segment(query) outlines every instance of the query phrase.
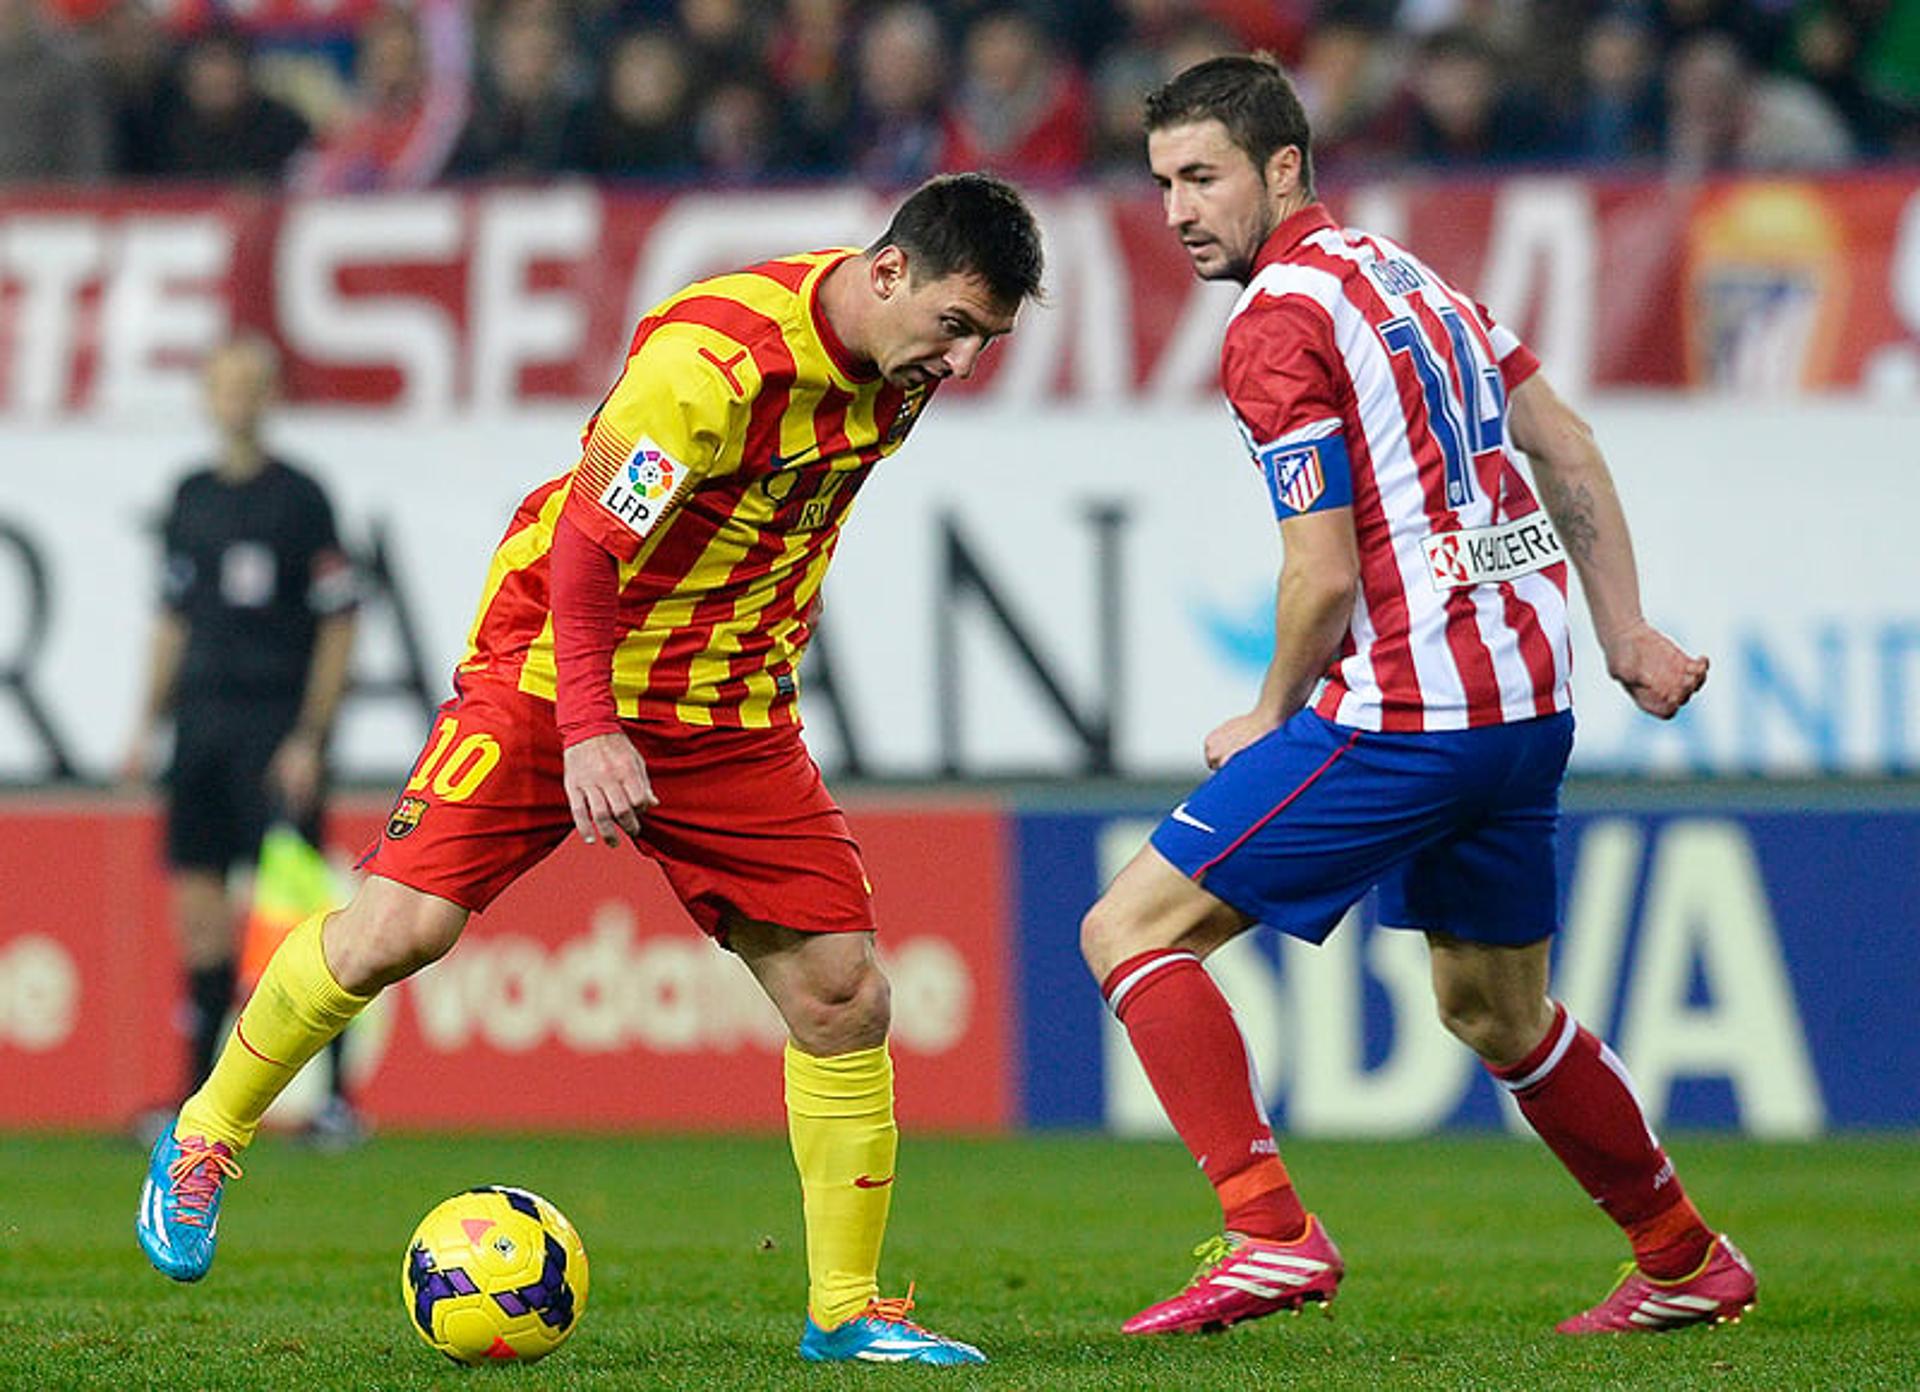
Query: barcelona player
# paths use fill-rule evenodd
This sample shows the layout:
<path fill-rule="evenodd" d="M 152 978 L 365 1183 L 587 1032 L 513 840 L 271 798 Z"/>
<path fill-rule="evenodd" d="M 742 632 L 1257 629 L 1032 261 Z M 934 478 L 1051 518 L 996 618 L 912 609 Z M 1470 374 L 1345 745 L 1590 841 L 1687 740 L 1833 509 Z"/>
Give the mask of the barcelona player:
<path fill-rule="evenodd" d="M 578 464 L 525 497 L 494 556 L 455 685 L 346 909 L 303 923 L 271 960 L 210 1077 L 154 1148 L 138 1221 L 140 1242 L 156 1268 L 183 1281 L 209 1270 L 221 1195 L 268 1105 L 300 1068 L 383 988 L 447 953 L 469 918 L 573 831 L 589 844 L 629 841 L 659 866 L 697 924 L 744 960 L 790 1029 L 784 1064 L 790 1138 L 803 1189 L 810 1286 L 800 1354 L 814 1361 L 982 1362 L 980 1351 L 912 1323 L 907 1298 L 880 1298 L 876 1273 L 896 1170 L 888 984 L 875 960 L 870 892 L 857 846 L 800 737 L 797 672 L 823 579 L 851 503 L 875 464 L 898 448 L 943 379 L 966 376 L 1039 290 L 1043 258 L 1035 220 L 1011 185 L 981 174 L 938 177 L 910 195 L 872 246 L 789 256 L 688 286 L 641 320 L 618 382 L 584 429 Z"/>
<path fill-rule="evenodd" d="M 1536 1131 L 1631 1242 L 1635 1263 L 1601 1304 L 1560 1324 L 1562 1332 L 1653 1331 L 1739 1317 L 1754 1299 L 1754 1273 L 1730 1240 L 1706 1226 L 1648 1125 L 1619 1059 L 1547 994 L 1550 937 L 1557 925 L 1553 834 L 1572 735 L 1566 563 L 1577 569 L 1609 671 L 1644 711 L 1668 719 L 1701 687 L 1708 669 L 1644 619 L 1626 520 L 1590 428 L 1555 394 L 1524 344 L 1402 246 L 1338 225 L 1314 196 L 1308 121 L 1284 73 L 1264 57 L 1215 58 L 1185 71 L 1147 100 L 1148 154 L 1167 217 L 1200 277 L 1245 285 L 1224 335 L 1224 390 L 1278 518 L 1283 544 L 1274 656 L 1253 710 L 1225 721 L 1203 743 L 1212 777 L 1171 812 L 1082 923 L 1082 950 L 1168 1115 L 1216 1191 L 1226 1231 L 1202 1244 L 1193 1282 L 1122 1326 L 1135 1335 L 1215 1328 L 1334 1297 L 1345 1266 L 1332 1238 L 1303 1205 L 1278 1150 L 1241 1031 L 1201 959 L 1259 921 L 1316 943 L 1376 884 L 1383 924 L 1426 933 L 1439 1016 L 1508 1090 Z M 1528 455 L 1540 494 L 1517 466 Z"/>

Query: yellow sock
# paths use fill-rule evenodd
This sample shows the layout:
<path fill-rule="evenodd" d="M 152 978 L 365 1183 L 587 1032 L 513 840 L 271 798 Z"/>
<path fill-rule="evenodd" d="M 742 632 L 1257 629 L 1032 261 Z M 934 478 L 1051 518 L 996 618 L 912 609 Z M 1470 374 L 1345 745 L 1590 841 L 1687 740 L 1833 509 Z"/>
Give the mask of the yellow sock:
<path fill-rule="evenodd" d="M 809 1313 L 822 1329 L 831 1329 L 858 1314 L 878 1294 L 877 1269 L 889 1211 L 898 1138 L 894 1116 L 892 1066 L 886 1045 L 827 1058 L 808 1055 L 789 1042 L 785 1052 L 785 1091 L 791 1145 L 802 1184 L 809 1267 Z"/>
<path fill-rule="evenodd" d="M 320 944 L 324 913 L 310 917 L 291 932 L 272 956 L 209 1077 L 183 1107 L 175 1135 L 202 1135 L 239 1149 L 250 1143 L 266 1110 L 304 1064 L 329 1043 L 373 999 L 345 992 L 326 965 Z"/>

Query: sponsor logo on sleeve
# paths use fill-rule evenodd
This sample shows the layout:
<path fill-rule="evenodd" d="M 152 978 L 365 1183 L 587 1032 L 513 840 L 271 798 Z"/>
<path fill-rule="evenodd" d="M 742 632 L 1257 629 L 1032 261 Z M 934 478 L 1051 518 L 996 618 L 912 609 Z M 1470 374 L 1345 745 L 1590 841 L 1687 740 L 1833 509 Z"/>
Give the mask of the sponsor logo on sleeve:
<path fill-rule="evenodd" d="M 1565 560 L 1564 548 L 1544 511 L 1538 511 L 1496 526 L 1463 529 L 1427 537 L 1421 541 L 1432 586 L 1436 592 L 1510 580 L 1539 571 Z"/>
<path fill-rule="evenodd" d="M 599 502 L 638 537 L 647 536 L 666 510 L 687 472 L 651 439 L 643 437 L 601 495 Z"/>

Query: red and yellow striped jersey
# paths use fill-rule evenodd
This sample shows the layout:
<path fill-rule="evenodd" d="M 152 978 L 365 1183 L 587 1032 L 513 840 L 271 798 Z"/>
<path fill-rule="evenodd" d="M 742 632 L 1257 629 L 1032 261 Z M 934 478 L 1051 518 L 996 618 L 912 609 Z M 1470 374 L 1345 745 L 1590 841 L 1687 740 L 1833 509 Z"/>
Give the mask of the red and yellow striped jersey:
<path fill-rule="evenodd" d="M 557 685 L 549 591 L 549 550 L 562 513 L 619 561 L 619 625 L 611 680 L 621 717 L 741 728 L 795 723 L 796 669 L 810 634 L 809 619 L 851 503 L 874 463 L 900 446 L 931 391 L 897 388 L 859 370 L 821 313 L 817 291 L 827 271 L 856 252 L 842 249 L 783 258 L 692 284 L 656 307 L 638 324 L 621 377 L 582 432 L 582 458 L 569 472 L 534 489 L 521 503 L 495 555 L 458 675 L 514 682 L 523 691 L 552 701 Z"/>

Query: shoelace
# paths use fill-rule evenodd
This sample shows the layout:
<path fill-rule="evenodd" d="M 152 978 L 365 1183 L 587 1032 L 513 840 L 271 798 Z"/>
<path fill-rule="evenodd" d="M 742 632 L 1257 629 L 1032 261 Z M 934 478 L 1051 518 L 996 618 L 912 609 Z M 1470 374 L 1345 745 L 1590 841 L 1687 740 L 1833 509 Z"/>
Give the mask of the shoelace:
<path fill-rule="evenodd" d="M 1236 1234 L 1216 1234 L 1204 1240 L 1193 1249 L 1192 1255 L 1201 1262 L 1189 1284 L 1190 1287 L 1203 1281 L 1212 1270 L 1236 1250 L 1245 1241 Z"/>
<path fill-rule="evenodd" d="M 1603 1304 L 1621 1291 L 1621 1289 L 1639 1272 L 1636 1262 L 1630 1260 L 1621 1264 L 1618 1269 L 1616 1279 L 1603 1299 Z"/>
<path fill-rule="evenodd" d="M 926 1334 L 930 1332 L 907 1317 L 915 1306 L 914 1297 L 915 1283 L 910 1281 L 906 1295 L 899 1297 L 873 1297 L 868 1306 L 862 1313 L 864 1317 L 876 1319 L 886 1323 L 897 1324 L 917 1333 Z"/>
<path fill-rule="evenodd" d="M 205 1227 L 208 1212 L 224 1181 L 242 1176 L 242 1167 L 222 1148 L 192 1138 L 182 1142 L 182 1152 L 169 1167 L 168 1173 L 171 1184 L 170 1204 L 174 1221 L 184 1224 Z"/>

